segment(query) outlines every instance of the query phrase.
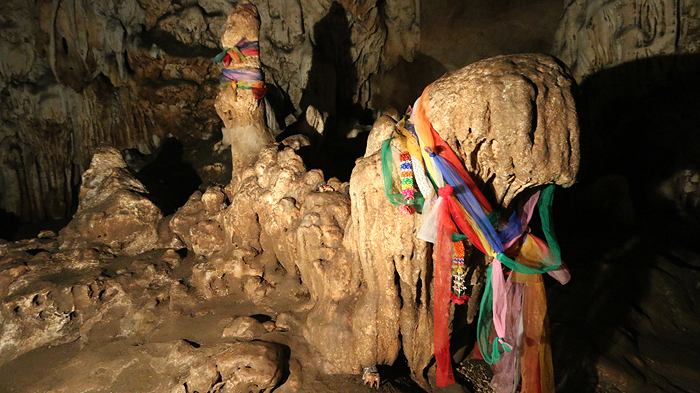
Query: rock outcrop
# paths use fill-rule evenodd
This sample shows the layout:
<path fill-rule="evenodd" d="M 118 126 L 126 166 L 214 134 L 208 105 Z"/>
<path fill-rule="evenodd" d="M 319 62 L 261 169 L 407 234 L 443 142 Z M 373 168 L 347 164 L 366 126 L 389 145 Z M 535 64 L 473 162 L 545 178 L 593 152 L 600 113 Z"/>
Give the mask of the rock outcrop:
<path fill-rule="evenodd" d="M 159 238 L 158 228 L 162 215 L 159 209 L 145 196 L 148 192 L 143 185 L 129 171 L 119 151 L 113 148 L 100 148 L 93 158 L 90 167 L 83 173 L 78 210 L 69 224 L 61 230 L 59 238 L 62 249 L 78 249 L 97 245 L 106 246 L 112 253 L 119 254 L 133 255 L 150 251 L 157 246 Z"/>
<path fill-rule="evenodd" d="M 575 84 L 569 72 L 554 57 L 538 54 L 500 56 L 480 61 L 445 75 L 427 88 L 426 115 L 443 139 L 463 158 L 466 169 L 484 186 L 485 195 L 498 205 L 507 207 L 516 195 L 528 188 L 548 184 L 573 185 L 579 168 L 579 125 L 572 90 Z"/>
<path fill-rule="evenodd" d="M 18 0 L 0 3 L 0 93 L 0 181 L 3 185 L 0 208 L 24 221 L 36 222 L 66 217 L 76 206 L 71 206 L 80 177 L 99 145 L 107 143 L 119 149 L 134 148 L 145 154 L 152 152 L 167 136 L 174 136 L 186 146 L 218 134 L 219 124 L 214 109 L 220 69 L 210 61 L 220 51 L 219 44 L 227 15 L 234 10 L 236 2 L 202 0 L 164 3 L 158 1 L 82 2 L 64 0 L 34 5 Z M 355 75 L 354 82 L 320 83 L 330 97 L 340 88 L 349 101 L 364 105 L 369 99 L 369 76 L 403 58 L 411 60 L 419 42 L 418 0 L 369 1 L 365 3 L 322 1 L 254 1 L 260 13 L 262 28 L 260 44 L 268 84 L 273 88 L 268 97 L 282 126 L 287 116 L 302 113 L 301 100 L 313 64 L 320 64 L 339 75 Z M 331 9 L 344 22 L 342 38 L 317 28 L 318 23 L 329 15 Z M 333 49 L 344 44 L 342 69 L 336 70 L 339 54 Z M 303 106 L 319 104 L 311 100 Z"/>
<path fill-rule="evenodd" d="M 698 53 L 700 49 L 700 23 L 697 16 L 700 11 L 700 5 L 694 1 L 662 0 L 619 0 L 601 3 L 596 1 L 578 0 L 569 3 L 557 30 L 552 53 L 568 65 L 577 81 L 581 82 L 585 77 L 601 70 L 628 62 L 653 56 L 676 54 Z"/>
<path fill-rule="evenodd" d="M 379 142 L 392 134 L 395 119 L 383 115 L 369 134 L 366 155 L 357 161 L 349 186 L 333 178 L 326 181 L 321 170 L 307 171 L 297 151 L 309 143 L 302 135 L 262 147 L 255 161 L 243 169 L 226 187 L 215 186 L 194 194 L 173 216 L 163 220 L 158 210 L 142 195 L 147 191 L 129 173 L 118 151 L 106 148 L 96 155 L 84 177 L 79 209 L 72 223 L 60 233 L 61 251 L 97 247 L 110 255 L 133 255 L 176 240 L 158 237 L 158 231 L 170 234 L 192 251 L 185 278 L 176 282 L 173 275 L 181 263 L 178 253 L 170 251 L 173 261 L 165 262 L 162 302 L 184 281 L 190 294 L 178 295 L 176 304 L 190 308 L 199 303 L 192 295 L 210 302 L 238 299 L 275 314 L 290 312 L 297 320 L 297 333 L 317 355 L 312 366 L 326 374 L 359 374 L 365 367 L 393 363 L 403 350 L 415 382 L 431 390 L 432 326 L 432 247 L 415 236 L 424 218 L 420 215 L 404 216 L 384 198 Z M 507 203 L 522 189 L 550 183 L 571 184 L 578 168 L 578 129 L 570 90 L 573 80 L 550 56 L 520 55 L 494 58 L 445 76 L 430 87 L 425 95 L 428 118 L 482 183 L 493 186 L 499 203 Z M 264 338 L 267 330 L 252 318 L 226 321 L 223 336 L 230 339 Z M 474 294 L 479 293 L 484 263 L 476 263 L 471 275 Z M 279 381 L 275 373 L 254 376 L 273 386 Z M 479 296 L 472 296 L 468 320 L 473 318 Z M 143 308 L 136 303 L 130 308 L 132 314 L 141 315 Z M 112 226 L 112 217 L 120 218 L 122 227 Z M 222 381 L 237 379 L 220 371 Z M 160 272 L 158 263 L 146 271 Z M 130 335 L 144 334 L 138 328 Z M 144 209 L 154 214 L 141 214 Z"/>

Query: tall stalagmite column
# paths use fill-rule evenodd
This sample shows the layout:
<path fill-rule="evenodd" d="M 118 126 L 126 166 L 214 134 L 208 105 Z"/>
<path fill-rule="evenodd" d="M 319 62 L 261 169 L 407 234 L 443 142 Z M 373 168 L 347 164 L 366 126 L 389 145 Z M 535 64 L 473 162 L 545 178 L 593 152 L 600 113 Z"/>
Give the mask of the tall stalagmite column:
<path fill-rule="evenodd" d="M 258 43 L 260 20 L 256 7 L 251 4 L 241 4 L 228 16 L 221 42 L 225 51 L 216 59 L 224 64 L 221 78 L 222 88 L 216 99 L 215 108 L 224 123 L 223 136 L 223 143 L 231 145 L 233 172 L 234 179 L 240 169 L 245 167 L 254 161 L 261 148 L 266 144 L 274 141 L 272 134 L 266 127 L 263 98 L 265 91 L 264 80 L 260 66 Z"/>

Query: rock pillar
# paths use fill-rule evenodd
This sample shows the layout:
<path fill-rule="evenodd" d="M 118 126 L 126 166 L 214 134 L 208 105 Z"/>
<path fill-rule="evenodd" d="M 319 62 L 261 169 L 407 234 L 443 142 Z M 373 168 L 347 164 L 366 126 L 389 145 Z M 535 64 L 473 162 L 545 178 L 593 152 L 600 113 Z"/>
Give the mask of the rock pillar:
<path fill-rule="evenodd" d="M 231 146 L 234 180 L 238 171 L 253 162 L 264 145 L 275 140 L 265 125 L 265 117 L 264 104 L 262 100 L 265 90 L 264 80 L 260 66 L 258 43 L 260 20 L 256 7 L 251 4 L 241 4 L 228 16 L 221 42 L 225 52 L 218 58 L 224 65 L 221 78 L 222 86 L 215 102 L 216 111 L 224 122 L 223 143 Z"/>

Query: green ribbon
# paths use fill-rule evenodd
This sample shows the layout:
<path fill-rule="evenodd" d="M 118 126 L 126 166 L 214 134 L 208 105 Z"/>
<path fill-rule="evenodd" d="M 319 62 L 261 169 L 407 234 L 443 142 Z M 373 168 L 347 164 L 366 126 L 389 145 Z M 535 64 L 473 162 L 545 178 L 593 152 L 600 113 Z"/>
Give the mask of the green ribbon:
<path fill-rule="evenodd" d="M 549 185 L 541 191 L 538 203 L 538 209 L 540 216 L 544 235 L 555 263 L 549 266 L 543 265 L 539 268 L 532 268 L 518 263 L 500 252 L 496 257 L 502 264 L 514 271 L 525 274 L 540 274 L 555 270 L 561 266 L 561 254 L 560 247 L 555 236 L 551 218 L 552 212 L 553 195 L 556 185 Z M 502 353 L 510 351 L 511 347 L 500 342 L 500 338 L 495 339 L 489 352 L 488 343 L 492 329 L 493 310 L 492 265 L 487 267 L 487 278 L 483 296 L 481 300 L 477 332 L 477 338 L 480 350 L 485 361 L 489 364 L 497 363 L 501 358 Z"/>
<path fill-rule="evenodd" d="M 392 174 L 393 160 L 390 143 L 394 137 L 392 137 L 383 141 L 381 149 L 382 169 L 382 174 L 384 185 L 384 191 L 388 200 L 393 205 L 397 207 L 404 205 L 412 205 L 420 214 L 424 202 L 424 198 L 417 189 L 414 192 L 414 199 L 406 202 L 402 194 L 393 192 L 393 178 Z"/>

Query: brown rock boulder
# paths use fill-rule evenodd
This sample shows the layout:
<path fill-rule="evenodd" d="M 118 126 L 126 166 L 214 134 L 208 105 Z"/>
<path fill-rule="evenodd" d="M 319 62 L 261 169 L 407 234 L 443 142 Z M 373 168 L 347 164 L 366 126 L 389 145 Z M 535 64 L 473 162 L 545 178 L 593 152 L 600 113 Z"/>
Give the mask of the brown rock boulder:
<path fill-rule="evenodd" d="M 234 393 L 263 392 L 270 391 L 279 385 L 284 375 L 288 373 L 288 360 L 285 356 L 283 347 L 279 344 L 262 341 L 238 342 L 212 356 L 212 361 L 216 363 L 216 368 L 222 379 L 221 387 L 223 391 Z"/>
<path fill-rule="evenodd" d="M 89 169 L 83 173 L 78 210 L 69 224 L 59 232 L 60 249 L 73 249 L 82 248 L 95 244 L 108 246 L 116 254 L 134 255 L 154 249 L 158 241 L 158 225 L 162 217 L 160 210 L 148 199 L 144 196 L 148 191 L 129 171 L 119 151 L 110 147 L 101 147 L 94 156 Z"/>
<path fill-rule="evenodd" d="M 221 188 L 216 186 L 211 186 L 203 193 L 196 191 L 189 199 L 172 217 L 170 221 L 170 229 L 192 250 L 199 255 L 210 256 L 224 246 L 224 233 L 220 223 L 220 218 L 227 205 L 227 199 Z"/>
<path fill-rule="evenodd" d="M 477 62 L 461 69 L 447 74 L 432 84 L 423 95 L 427 117 L 441 136 L 463 160 L 466 168 L 480 185 L 485 185 L 483 190 L 492 203 L 506 207 L 517 194 L 528 188 L 551 183 L 568 186 L 574 183 L 579 166 L 579 129 L 575 103 L 571 91 L 575 83 L 568 70 L 555 58 L 541 54 L 521 54 L 495 57 Z"/>

